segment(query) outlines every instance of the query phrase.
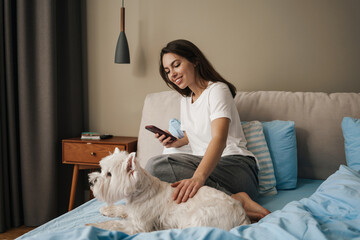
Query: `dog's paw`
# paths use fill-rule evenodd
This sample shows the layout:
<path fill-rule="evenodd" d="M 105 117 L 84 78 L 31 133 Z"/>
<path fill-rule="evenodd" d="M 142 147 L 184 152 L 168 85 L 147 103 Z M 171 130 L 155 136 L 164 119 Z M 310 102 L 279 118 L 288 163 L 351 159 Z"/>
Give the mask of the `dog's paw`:
<path fill-rule="evenodd" d="M 130 235 L 132 235 L 136 233 L 138 233 L 139 232 L 133 229 L 131 223 L 129 226 L 129 223 L 125 220 L 112 220 L 110 221 L 101 222 L 93 223 L 89 223 L 85 225 L 87 226 L 91 226 L 107 230 L 109 230 L 114 231 L 112 230 L 124 232 Z"/>
<path fill-rule="evenodd" d="M 127 218 L 127 215 L 128 216 L 126 212 L 125 207 L 124 205 L 113 205 L 111 206 L 104 206 L 100 208 L 100 213 L 105 216 L 110 217 L 116 218 L 117 217 L 123 218 Z"/>
<path fill-rule="evenodd" d="M 117 226 L 116 221 L 107 221 L 105 222 L 90 223 L 84 225 L 86 226 L 90 226 L 99 228 L 107 230 L 117 230 L 118 227 Z"/>

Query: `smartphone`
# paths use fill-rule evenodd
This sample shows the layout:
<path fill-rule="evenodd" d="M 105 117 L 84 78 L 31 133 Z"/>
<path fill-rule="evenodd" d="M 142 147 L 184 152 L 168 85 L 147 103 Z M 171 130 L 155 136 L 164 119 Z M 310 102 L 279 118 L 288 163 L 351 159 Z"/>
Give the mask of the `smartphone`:
<path fill-rule="evenodd" d="M 148 125 L 144 127 L 146 128 L 146 129 L 154 133 L 158 133 L 161 137 L 161 135 L 165 135 L 167 139 L 169 136 L 171 139 L 171 141 L 175 141 L 178 139 L 169 133 L 153 125 Z"/>

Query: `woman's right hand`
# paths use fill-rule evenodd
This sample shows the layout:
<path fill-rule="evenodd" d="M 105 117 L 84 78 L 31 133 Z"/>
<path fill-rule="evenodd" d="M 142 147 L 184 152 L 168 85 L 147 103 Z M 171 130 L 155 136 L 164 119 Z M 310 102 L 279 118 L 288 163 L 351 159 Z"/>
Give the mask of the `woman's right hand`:
<path fill-rule="evenodd" d="M 166 136 L 164 135 L 160 135 L 157 133 L 156 132 L 155 136 L 164 147 L 169 148 L 178 148 L 187 144 L 188 144 L 187 138 L 186 134 L 184 138 L 178 139 L 178 137 L 176 141 L 172 141 L 170 137 L 166 138 Z M 169 133 L 166 129 L 165 131 Z"/>

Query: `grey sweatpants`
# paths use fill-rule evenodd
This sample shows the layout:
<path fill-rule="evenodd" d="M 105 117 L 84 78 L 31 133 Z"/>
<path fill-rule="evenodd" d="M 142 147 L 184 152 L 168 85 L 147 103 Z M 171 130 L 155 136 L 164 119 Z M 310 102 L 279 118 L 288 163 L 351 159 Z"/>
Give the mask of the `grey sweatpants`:
<path fill-rule="evenodd" d="M 221 157 L 216 167 L 207 180 L 206 180 L 205 185 L 215 188 L 229 195 L 240 192 L 246 192 L 252 199 L 256 201 L 258 196 L 258 187 L 257 168 L 255 160 L 251 157 L 239 155 L 233 155 L 229 156 Z M 199 165 L 202 158 L 201 156 L 196 156 L 188 154 L 177 153 L 177 154 L 160 155 L 149 159 L 145 168 L 148 172 L 157 177 L 161 180 L 166 182 L 173 183 L 185 179 L 191 178 Z"/>

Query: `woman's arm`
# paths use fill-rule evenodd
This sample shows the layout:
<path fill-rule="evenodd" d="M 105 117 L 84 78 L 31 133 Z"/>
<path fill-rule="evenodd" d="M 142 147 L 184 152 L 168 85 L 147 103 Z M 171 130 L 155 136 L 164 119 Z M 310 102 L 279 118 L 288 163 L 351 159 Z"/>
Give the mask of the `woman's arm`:
<path fill-rule="evenodd" d="M 191 199 L 204 184 L 206 180 L 210 175 L 215 168 L 221 156 L 223 151 L 226 146 L 226 142 L 228 134 L 230 119 L 226 118 L 219 118 L 212 121 L 211 126 L 211 132 L 212 138 L 208 146 L 204 156 L 199 165 L 192 178 L 183 180 L 172 184 L 172 186 L 176 188 L 173 194 L 173 198 L 178 203 L 187 201 L 190 196 Z"/>

